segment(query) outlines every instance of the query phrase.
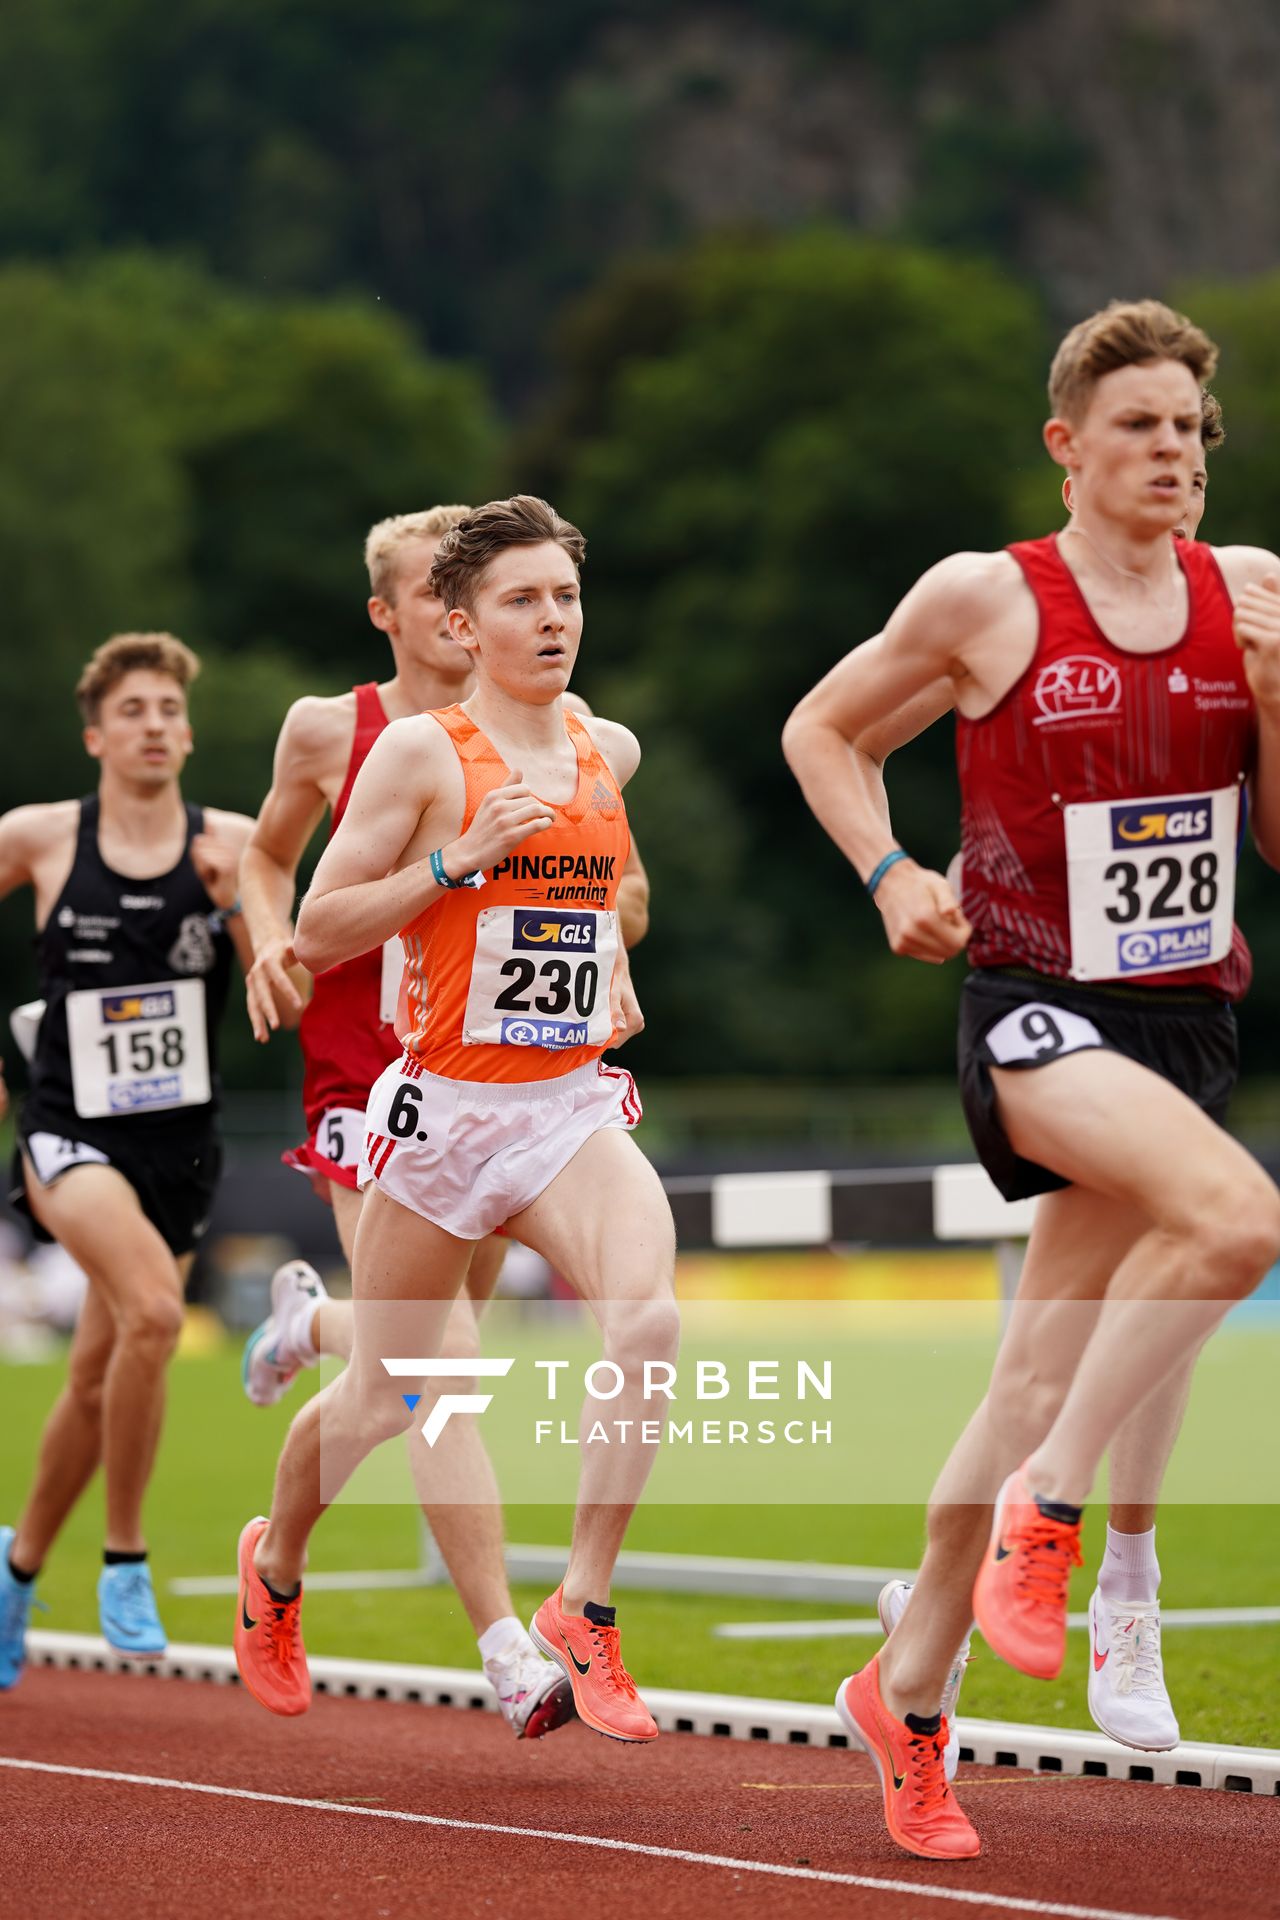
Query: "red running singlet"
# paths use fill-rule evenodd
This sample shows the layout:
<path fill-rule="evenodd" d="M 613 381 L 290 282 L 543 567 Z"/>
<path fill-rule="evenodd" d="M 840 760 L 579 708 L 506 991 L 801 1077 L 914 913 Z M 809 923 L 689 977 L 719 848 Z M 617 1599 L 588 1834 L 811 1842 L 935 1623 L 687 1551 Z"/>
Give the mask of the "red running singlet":
<path fill-rule="evenodd" d="M 392 1024 L 379 1019 L 383 951 L 380 946 L 316 975 L 311 997 L 301 1017 L 300 1034 L 304 1064 L 304 1107 L 308 1131 L 313 1137 L 327 1109 L 343 1107 L 363 1109 L 373 1083 L 401 1050 Z M 375 682 L 355 687 L 356 727 L 345 781 L 332 813 L 330 839 L 342 820 L 357 775 L 378 736 L 389 723 Z"/>
<path fill-rule="evenodd" d="M 1018 965 L 1052 976 L 1139 982 L 1145 987 L 1203 988 L 1234 1001 L 1246 991 L 1253 970 L 1248 947 L 1234 924 L 1225 956 L 1203 964 L 1173 965 L 1179 951 L 1193 954 L 1199 934 L 1189 924 L 1197 897 L 1215 898 L 1221 862 L 1210 870 L 1195 847 L 1205 839 L 1201 801 L 1240 784 L 1256 753 L 1256 713 L 1232 627 L 1232 604 L 1212 548 L 1199 543 L 1174 542 L 1188 589 L 1188 622 L 1181 639 L 1156 653 L 1129 653 L 1106 639 L 1052 536 L 1010 546 L 1035 598 L 1040 621 L 1036 650 L 1026 671 L 991 713 L 975 721 L 957 716 L 957 760 L 962 802 L 963 909 L 974 930 L 967 957 L 977 968 Z M 1067 861 L 1067 811 L 1086 803 L 1146 800 L 1178 796 L 1180 809 L 1112 809 L 1098 816 L 1107 851 L 1098 857 L 1094 898 L 1095 952 L 1110 953 L 1116 962 L 1081 973 L 1081 952 L 1074 952 Z"/>

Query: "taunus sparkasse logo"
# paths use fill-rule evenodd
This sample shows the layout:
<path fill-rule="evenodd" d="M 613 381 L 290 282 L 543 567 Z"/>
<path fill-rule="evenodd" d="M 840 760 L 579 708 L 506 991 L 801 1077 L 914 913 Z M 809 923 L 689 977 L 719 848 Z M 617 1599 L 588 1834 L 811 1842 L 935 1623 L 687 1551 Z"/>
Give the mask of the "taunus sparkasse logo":
<path fill-rule="evenodd" d="M 533 1412 L 528 1439 L 538 1447 L 657 1445 L 712 1446 L 833 1445 L 833 1421 L 808 1418 L 677 1417 L 675 1403 L 754 1402 L 831 1403 L 833 1391 L 831 1360 L 750 1360 L 735 1368 L 719 1359 L 701 1359 L 684 1367 L 665 1360 L 647 1360 L 628 1374 L 618 1362 L 601 1358 L 586 1367 L 580 1379 L 586 1401 L 598 1403 L 602 1411 L 591 1423 L 557 1412 L 545 1417 L 538 1408 L 567 1406 L 577 1385 L 562 1378 L 572 1370 L 568 1359 L 536 1359 L 531 1364 Z M 467 1358 L 395 1356 L 382 1358 L 382 1366 L 395 1380 L 503 1380 L 516 1365 L 515 1357 Z M 453 1413 L 483 1413 L 494 1400 L 492 1392 L 447 1392 L 436 1394 L 420 1430 L 429 1447 L 435 1445 Z M 631 1405 L 638 1395 L 646 1410 L 642 1416 L 614 1417 L 602 1410 L 630 1389 Z M 417 1409 L 422 1392 L 406 1392 L 401 1395 L 411 1412 Z"/>

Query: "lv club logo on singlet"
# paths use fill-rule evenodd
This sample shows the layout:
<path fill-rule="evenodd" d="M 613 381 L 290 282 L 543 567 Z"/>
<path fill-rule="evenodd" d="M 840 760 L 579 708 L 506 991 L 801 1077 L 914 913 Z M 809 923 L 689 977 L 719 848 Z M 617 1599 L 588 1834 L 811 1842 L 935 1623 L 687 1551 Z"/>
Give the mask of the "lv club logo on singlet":
<path fill-rule="evenodd" d="M 1046 663 L 1039 671 L 1033 687 L 1033 697 L 1038 710 L 1033 723 L 1039 727 L 1067 721 L 1103 718 L 1117 714 L 1121 704 L 1122 682 L 1117 667 L 1101 658 L 1071 655 Z"/>

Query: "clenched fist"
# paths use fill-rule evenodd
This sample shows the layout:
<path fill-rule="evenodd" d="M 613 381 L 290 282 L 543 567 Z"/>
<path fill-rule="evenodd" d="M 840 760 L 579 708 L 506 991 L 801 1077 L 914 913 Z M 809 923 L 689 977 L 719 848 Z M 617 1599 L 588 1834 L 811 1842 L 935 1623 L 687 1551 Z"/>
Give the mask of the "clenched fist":
<path fill-rule="evenodd" d="M 505 781 L 485 795 L 470 826 L 462 836 L 441 851 L 448 876 L 456 881 L 463 873 L 487 869 L 502 859 L 531 834 L 544 831 L 554 824 L 555 815 L 551 808 L 525 785 L 519 770 L 512 770 Z"/>
<path fill-rule="evenodd" d="M 1234 619 L 1235 637 L 1243 652 L 1245 672 L 1252 692 L 1260 708 L 1280 711 L 1280 577 L 1268 572 L 1260 583 L 1252 583 L 1243 589 L 1236 603 Z"/>
<path fill-rule="evenodd" d="M 238 886 L 239 848 L 221 840 L 207 830 L 192 838 L 190 851 L 193 865 L 200 880 L 218 908 L 226 910 L 236 902 Z"/>
<path fill-rule="evenodd" d="M 874 901 L 882 915 L 889 945 L 895 954 L 941 965 L 965 949 L 973 932 L 947 879 L 909 859 L 897 863 L 886 871 L 876 890 Z"/>

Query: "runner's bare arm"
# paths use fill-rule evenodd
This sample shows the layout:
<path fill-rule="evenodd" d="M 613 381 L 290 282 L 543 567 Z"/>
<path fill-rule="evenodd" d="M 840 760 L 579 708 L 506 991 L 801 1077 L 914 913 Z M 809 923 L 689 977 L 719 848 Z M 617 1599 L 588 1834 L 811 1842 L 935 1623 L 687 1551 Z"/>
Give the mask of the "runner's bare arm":
<path fill-rule="evenodd" d="M 629 950 L 637 945 L 648 931 L 650 888 L 649 880 L 633 836 L 627 859 L 620 879 L 616 902 L 619 930 L 623 947 Z"/>
<path fill-rule="evenodd" d="M 0 817 L 0 897 L 4 897 L 21 885 L 33 883 L 31 857 L 32 815 L 40 811 L 34 807 L 21 807 Z M 7 1114 L 9 1106 L 8 1090 L 3 1077 L 3 1060 L 0 1058 L 0 1120 Z"/>
<path fill-rule="evenodd" d="M 243 814 L 210 808 L 205 810 L 205 829 L 191 842 L 191 858 L 199 878 L 217 907 L 227 912 L 239 903 L 239 869 L 243 853 L 254 825 L 254 820 Z M 253 949 L 242 909 L 229 916 L 225 923 L 242 968 L 247 975 L 253 964 Z"/>
<path fill-rule="evenodd" d="M 608 764 L 619 787 L 624 788 L 635 773 L 641 759 L 641 749 L 635 734 L 619 723 L 592 715 L 584 718 L 592 740 Z"/>
<path fill-rule="evenodd" d="M 53 893 L 62 883 L 50 869 L 60 858 L 64 860 L 69 838 L 72 848 L 79 808 L 77 802 L 25 805 L 0 816 L 0 899 L 25 884 L 36 888 L 38 918 L 53 907 Z M 8 1113 L 9 1097 L 3 1074 L 3 1059 L 0 1059 L 0 1120 Z"/>
<path fill-rule="evenodd" d="M 634 947 L 647 934 L 649 921 L 649 882 L 634 837 L 620 881 L 616 904 L 621 939 L 624 948 Z M 588 730 L 621 787 L 633 776 L 641 756 L 638 740 L 626 727 L 597 717 L 575 696 L 565 695 L 565 701 L 575 700 L 574 710 L 590 722 Z"/>
<path fill-rule="evenodd" d="M 356 780 L 343 819 L 320 860 L 312 886 L 300 907 L 294 943 L 300 960 L 314 973 L 380 945 L 423 912 L 444 890 L 433 876 L 429 855 L 407 858 L 421 826 L 430 829 L 450 880 L 490 867 L 525 838 L 552 825 L 555 817 L 524 783 L 518 769 L 484 797 L 466 833 L 453 831 L 461 814 L 461 771 L 450 739 L 428 714 L 392 722 L 375 743 Z"/>
<path fill-rule="evenodd" d="M 853 651 L 799 704 L 784 728 L 783 749 L 813 812 L 865 881 L 895 846 L 881 767 L 887 754 L 923 730 L 954 704 L 954 682 L 967 676 L 966 653 L 1006 608 L 1008 575 L 1001 556 L 958 555 L 934 568 L 910 591 L 881 634 Z M 944 877 L 903 859 L 887 870 L 874 895 L 892 951 L 937 964 L 963 950 L 970 930 Z"/>
<path fill-rule="evenodd" d="M 611 983 L 610 998 L 613 1021 L 612 1045 L 619 1046 L 643 1030 L 645 1022 L 632 981 L 628 951 L 648 932 L 648 878 L 633 840 L 619 883 L 616 904 L 621 939 Z M 641 755 L 639 743 L 634 734 L 622 725 L 586 714 L 590 736 L 608 764 L 620 788 L 625 786 L 638 766 Z"/>
<path fill-rule="evenodd" d="M 1280 559 L 1265 549 L 1236 547 L 1217 550 L 1217 556 L 1235 605 L 1235 635 L 1244 655 L 1244 667 L 1258 712 L 1258 750 L 1250 784 L 1251 813 L 1250 820 L 1254 840 L 1263 858 L 1274 868 L 1280 868 Z"/>
<path fill-rule="evenodd" d="M 47 809 L 37 805 L 16 808 L 0 817 L 0 897 L 6 896 L 20 886 L 34 883 L 34 853 L 40 841 L 41 818 Z"/>
<path fill-rule="evenodd" d="M 310 975 L 296 963 L 292 942 L 292 919 L 298 865 L 326 808 L 326 795 L 320 783 L 350 749 L 353 720 L 342 701 L 309 696 L 294 703 L 285 718 L 276 747 L 272 783 L 241 861 L 240 888 L 254 959 L 246 980 L 247 1010 L 255 1039 L 263 1044 L 274 1030 L 296 1027 L 310 989 Z"/>

